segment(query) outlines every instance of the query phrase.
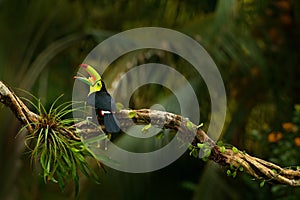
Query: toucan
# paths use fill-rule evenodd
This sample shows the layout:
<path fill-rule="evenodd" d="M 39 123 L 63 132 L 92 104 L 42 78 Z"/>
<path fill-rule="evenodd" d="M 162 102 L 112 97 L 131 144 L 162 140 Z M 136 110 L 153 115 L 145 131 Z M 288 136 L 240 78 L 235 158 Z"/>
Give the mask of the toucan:
<path fill-rule="evenodd" d="M 100 125 L 104 125 L 106 133 L 111 133 L 111 134 L 120 132 L 120 128 L 119 123 L 115 116 L 114 117 L 114 113 L 116 110 L 116 106 L 114 101 L 110 94 L 109 94 L 107 90 L 104 82 L 103 82 L 101 77 L 97 71 L 91 66 L 87 64 L 80 64 L 79 66 L 83 68 L 89 75 L 91 77 L 85 78 L 87 77 L 75 76 L 74 78 L 81 81 L 86 84 L 90 86 L 89 91 L 89 93 L 87 99 L 87 103 L 88 105 L 93 107 L 95 111 L 97 118 L 98 121 Z"/>

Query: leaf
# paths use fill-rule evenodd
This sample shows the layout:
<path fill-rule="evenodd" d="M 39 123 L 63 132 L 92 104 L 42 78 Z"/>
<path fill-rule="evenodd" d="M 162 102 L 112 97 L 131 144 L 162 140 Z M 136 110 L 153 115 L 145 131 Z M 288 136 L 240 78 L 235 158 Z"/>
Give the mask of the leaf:
<path fill-rule="evenodd" d="M 78 197 L 79 189 L 79 178 L 77 174 L 77 172 L 75 176 L 73 176 L 75 192 L 75 197 Z"/>
<path fill-rule="evenodd" d="M 295 107 L 296 112 L 300 112 L 300 104 L 297 104 L 293 107 Z"/>
<path fill-rule="evenodd" d="M 202 160 L 206 162 L 206 161 L 210 160 L 206 157 L 203 157 Z"/>
<path fill-rule="evenodd" d="M 56 173 L 57 177 L 57 180 L 58 178 L 57 182 L 59 186 L 62 191 L 65 189 L 64 178 L 63 179 L 64 175 L 62 173 L 58 172 Z"/>
<path fill-rule="evenodd" d="M 201 149 L 202 148 L 204 147 L 204 144 L 200 143 L 197 143 L 197 147 Z"/>
<path fill-rule="evenodd" d="M 237 172 L 235 170 L 232 174 L 233 178 L 235 178 L 237 174 Z"/>
<path fill-rule="evenodd" d="M 150 129 L 152 125 L 150 124 L 152 123 L 150 123 L 146 125 L 142 128 L 142 132 L 145 133 Z"/>
<path fill-rule="evenodd" d="M 220 152 L 223 153 L 225 153 L 226 149 L 225 146 L 221 146 L 220 148 Z"/>
<path fill-rule="evenodd" d="M 164 138 L 164 132 L 161 132 L 157 134 L 156 137 L 158 140 L 159 140 L 163 138 Z"/>
<path fill-rule="evenodd" d="M 232 147 L 232 151 L 236 154 L 240 151 L 235 147 Z"/>
<path fill-rule="evenodd" d="M 192 152 L 193 157 L 197 158 L 198 156 L 198 152 L 195 148 Z"/>
<path fill-rule="evenodd" d="M 231 171 L 228 169 L 226 173 L 227 173 L 227 176 L 230 176 L 231 175 Z"/>
<path fill-rule="evenodd" d="M 189 130 L 193 131 L 194 129 L 194 125 L 191 121 L 187 121 L 186 125 Z"/>
<path fill-rule="evenodd" d="M 225 145 L 223 143 L 223 141 L 219 140 L 218 142 L 217 140 L 217 145 L 221 147 L 221 146 Z"/>
<path fill-rule="evenodd" d="M 264 186 L 265 182 L 266 181 L 262 181 L 260 184 L 261 189 L 263 186 Z"/>
<path fill-rule="evenodd" d="M 122 103 L 118 102 L 117 101 L 116 106 L 117 111 L 119 111 L 124 108 L 124 105 Z"/>
<path fill-rule="evenodd" d="M 195 148 L 193 146 L 189 154 L 191 156 L 194 154 Z"/>
<path fill-rule="evenodd" d="M 189 151 L 189 155 L 194 157 L 197 158 L 199 153 L 195 146 L 191 145 L 189 147 L 190 153 Z"/>
<path fill-rule="evenodd" d="M 240 165 L 239 169 L 241 172 L 244 171 L 243 167 L 241 166 Z"/>
<path fill-rule="evenodd" d="M 128 112 L 128 117 L 132 119 L 133 118 L 136 116 L 136 111 L 131 110 L 131 111 Z"/>
<path fill-rule="evenodd" d="M 205 150 L 204 148 L 204 154 L 205 156 L 204 157 L 208 158 L 211 154 L 211 149 L 210 148 L 206 148 Z"/>

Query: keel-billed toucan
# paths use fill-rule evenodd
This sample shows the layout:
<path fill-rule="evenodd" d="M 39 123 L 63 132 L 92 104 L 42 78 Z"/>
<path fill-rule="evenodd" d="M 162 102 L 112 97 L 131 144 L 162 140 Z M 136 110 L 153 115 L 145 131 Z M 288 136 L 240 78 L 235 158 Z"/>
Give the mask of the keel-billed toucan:
<path fill-rule="evenodd" d="M 113 112 L 117 110 L 116 109 L 115 103 L 111 96 L 107 91 L 105 85 L 97 71 L 91 66 L 87 64 L 81 64 L 80 67 L 82 67 L 88 73 L 90 77 L 88 78 L 76 76 L 74 78 L 83 82 L 89 85 L 90 86 L 90 90 L 87 99 L 87 104 L 93 107 L 95 110 L 99 124 L 105 126 L 105 128 L 106 132 L 111 133 L 116 133 L 120 132 L 119 124 L 116 118 L 113 114 Z"/>

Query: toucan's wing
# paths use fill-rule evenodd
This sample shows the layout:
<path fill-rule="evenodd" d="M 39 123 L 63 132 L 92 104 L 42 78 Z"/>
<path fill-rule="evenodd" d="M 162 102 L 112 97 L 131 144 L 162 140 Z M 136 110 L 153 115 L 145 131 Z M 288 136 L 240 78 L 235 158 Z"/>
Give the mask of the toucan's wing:
<path fill-rule="evenodd" d="M 109 93 L 101 91 L 94 93 L 90 95 L 91 97 L 90 101 L 94 101 L 90 103 L 92 104 L 91 105 L 95 106 L 96 109 L 107 111 L 115 111 L 116 106 L 115 105 L 114 101 L 110 95 Z M 91 96 L 92 95 L 94 96 Z"/>
<path fill-rule="evenodd" d="M 87 100 L 88 104 L 94 107 L 95 107 L 98 116 L 100 111 L 116 111 L 116 108 L 115 103 L 111 96 L 107 92 L 103 91 L 98 91 L 100 92 L 93 93 L 89 95 Z M 115 116 L 111 113 L 109 114 L 104 114 L 103 119 L 104 125 L 107 132 L 111 133 L 115 133 L 120 132 L 120 128 L 118 121 Z"/>
<path fill-rule="evenodd" d="M 113 114 L 105 114 L 104 117 L 104 125 L 107 132 L 112 133 L 116 133 L 120 132 L 120 129 L 119 124 L 116 118 Z"/>

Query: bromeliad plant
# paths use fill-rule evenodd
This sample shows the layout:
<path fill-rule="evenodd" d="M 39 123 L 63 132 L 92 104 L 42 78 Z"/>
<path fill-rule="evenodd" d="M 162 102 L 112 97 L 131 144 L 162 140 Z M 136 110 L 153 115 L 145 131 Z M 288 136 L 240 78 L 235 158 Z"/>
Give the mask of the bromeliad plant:
<path fill-rule="evenodd" d="M 33 128 L 33 132 L 29 133 L 26 139 L 26 146 L 30 149 L 31 155 L 31 163 L 39 162 L 41 167 L 42 172 L 41 172 L 45 182 L 51 181 L 58 184 L 61 189 L 64 190 L 66 184 L 73 180 L 75 187 L 75 195 L 78 195 L 79 185 L 79 176 L 78 172 L 81 171 L 84 175 L 98 183 L 100 178 L 87 161 L 85 157 L 92 157 L 99 166 L 101 166 L 101 164 L 88 149 L 79 136 L 73 134 L 77 132 L 75 125 L 80 119 L 67 118 L 74 110 L 72 107 L 73 103 L 71 102 L 63 103 L 57 106 L 56 105 L 57 101 L 63 96 L 61 95 L 55 100 L 48 111 L 45 108 L 37 98 L 31 95 L 37 103 L 32 102 L 29 99 L 23 98 L 35 108 L 39 116 L 38 120 L 30 124 Z M 20 132 L 28 126 L 29 124 L 21 129 Z"/>

